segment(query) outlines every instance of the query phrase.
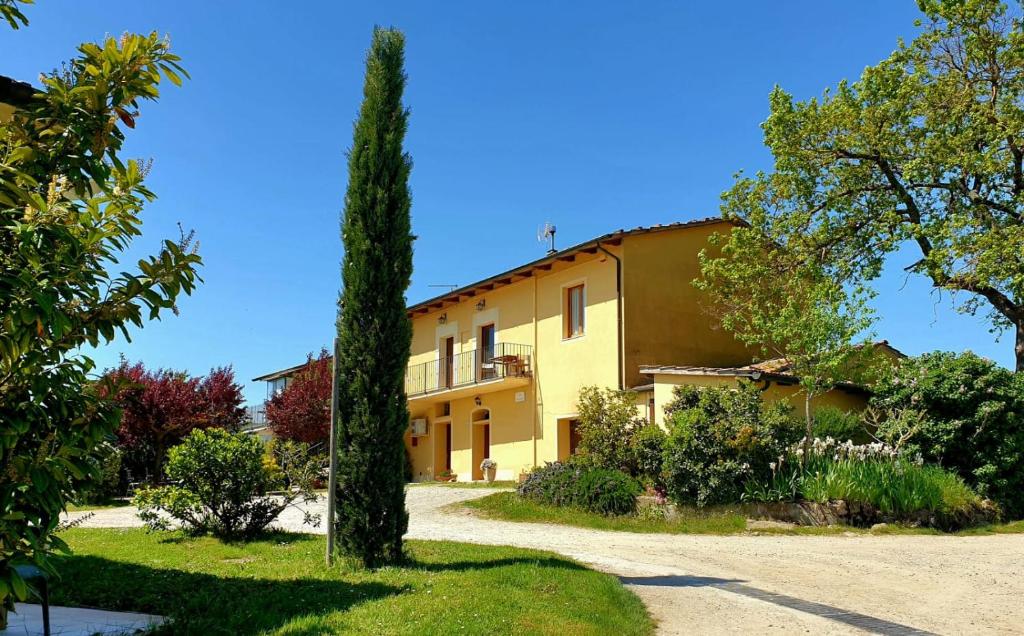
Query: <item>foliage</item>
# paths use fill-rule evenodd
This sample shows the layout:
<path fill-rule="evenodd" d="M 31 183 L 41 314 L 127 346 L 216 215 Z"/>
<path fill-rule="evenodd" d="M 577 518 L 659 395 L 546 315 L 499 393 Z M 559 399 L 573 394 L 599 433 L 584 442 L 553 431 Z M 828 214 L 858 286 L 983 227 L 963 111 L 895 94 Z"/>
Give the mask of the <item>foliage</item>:
<path fill-rule="evenodd" d="M 982 506 L 981 498 L 958 476 L 940 467 L 911 460 L 897 449 L 880 443 L 861 445 L 816 439 L 810 454 L 802 463 L 798 458 L 803 449 L 799 446 L 770 463 L 771 477 L 751 480 L 745 486 L 744 499 L 750 501 L 796 501 L 803 500 L 825 503 L 833 501 L 870 505 L 887 515 L 910 520 L 914 514 L 925 512 L 948 516 L 969 515 Z"/>
<path fill-rule="evenodd" d="M 109 502 L 124 493 L 124 484 L 122 478 L 122 451 L 108 442 L 101 451 L 93 454 L 90 458 L 96 465 L 95 469 L 96 479 L 85 484 L 75 496 L 75 504 L 100 504 Z"/>
<path fill-rule="evenodd" d="M 179 445 L 170 450 L 167 465 L 167 477 L 178 485 L 140 490 L 133 501 L 139 509 L 139 516 L 151 530 L 167 530 L 172 519 L 180 523 L 184 529 L 193 534 L 209 533 L 224 539 L 248 538 L 257 535 L 283 511 L 294 504 L 314 502 L 313 482 L 319 474 L 316 464 L 296 460 L 283 463 L 281 469 L 291 487 L 282 493 L 272 496 L 266 495 L 271 486 L 263 462 L 263 445 L 258 438 L 242 433 L 232 433 L 217 428 L 206 430 L 196 429 Z M 317 524 L 319 519 L 306 512 L 306 522 Z"/>
<path fill-rule="evenodd" d="M 833 406 L 823 406 L 816 409 L 813 416 L 814 420 L 813 432 L 816 438 L 832 438 L 843 441 L 849 440 L 859 444 L 868 443 L 871 439 L 871 435 L 866 427 L 864 422 L 859 414 L 845 411 Z"/>
<path fill-rule="evenodd" d="M 593 465 L 633 473 L 634 469 L 634 454 L 630 442 L 634 430 L 640 427 L 644 421 L 637 415 L 636 395 L 632 392 L 587 386 L 580 390 L 577 405 L 580 440 L 577 449 L 578 458 Z"/>
<path fill-rule="evenodd" d="M 887 412 L 907 411 L 918 415 L 914 419 L 891 418 L 880 425 L 878 435 L 887 439 L 899 439 L 907 450 L 957 473 L 982 494 L 998 502 L 1010 517 L 1024 516 L 1024 374 L 1010 372 L 972 353 L 959 354 L 936 352 L 905 360 L 876 386 L 873 405 Z"/>
<path fill-rule="evenodd" d="M 28 22 L 27 18 L 22 12 L 18 4 L 28 5 L 34 3 L 34 0 L 0 0 L 0 15 L 9 25 L 12 29 L 17 30 L 22 26 L 27 26 Z"/>
<path fill-rule="evenodd" d="M 842 82 L 819 98 L 800 102 L 777 86 L 769 96 L 770 114 L 763 125 L 764 140 L 774 157 L 774 171 L 740 178 L 724 196 L 724 217 L 747 223 L 760 241 L 780 246 L 796 262 L 806 263 L 843 288 L 858 289 L 881 275 L 886 259 L 908 246 L 916 253 L 906 270 L 925 276 L 934 286 L 964 300 L 957 307 L 969 313 L 988 308 L 993 330 L 1016 329 L 1017 370 L 1024 370 L 1024 224 L 1024 36 L 1019 8 L 1010 11 L 1000 0 L 921 0 L 925 28 L 910 44 L 901 43 L 888 58 L 864 70 L 858 82 Z"/>
<path fill-rule="evenodd" d="M 805 437 L 814 437 L 811 403 L 814 397 L 829 390 L 839 382 L 853 379 L 871 350 L 865 336 L 875 317 L 867 303 L 872 294 L 864 287 L 847 285 L 816 264 L 789 250 L 783 242 L 766 235 L 758 226 L 740 225 L 726 238 L 716 234 L 710 238 L 711 246 L 722 248 L 716 257 L 704 250 L 700 253 L 701 277 L 693 283 L 710 297 L 709 309 L 719 317 L 724 328 L 765 358 L 784 360 L 788 371 L 798 378 L 804 394 Z"/>
<path fill-rule="evenodd" d="M 163 78 L 179 84 L 183 73 L 167 41 L 155 35 L 128 35 L 78 47 L 78 54 L 59 71 L 41 75 L 42 90 L 0 125 L 0 463 L 0 606 L 11 608 L 15 598 L 24 598 L 28 588 L 10 567 L 30 562 L 52 571 L 46 554 L 64 544 L 53 532 L 65 503 L 99 475 L 98 461 L 119 420 L 117 410 L 90 376 L 95 366 L 82 349 L 112 341 L 117 335 L 176 309 L 175 301 L 195 288 L 200 260 L 186 235 L 179 241 L 165 241 L 157 255 L 143 257 L 133 266 L 116 262 L 140 233 L 142 208 L 155 195 L 143 184 L 148 167 L 119 158 L 125 127 L 135 127 L 141 100 L 156 101 Z"/>
<path fill-rule="evenodd" d="M 630 446 L 634 476 L 646 484 L 655 487 L 662 487 L 664 480 L 663 472 L 664 454 L 667 441 L 667 434 L 661 427 L 653 423 L 646 423 L 634 429 L 630 438 Z"/>
<path fill-rule="evenodd" d="M 276 437 L 312 444 L 326 444 L 329 438 L 331 412 L 332 358 L 327 349 L 323 349 L 315 359 L 310 353 L 305 366 L 296 373 L 285 389 L 272 397 L 266 404 L 266 418 Z"/>
<path fill-rule="evenodd" d="M 51 600 L 53 604 L 98 607 L 168 616 L 168 624 L 153 631 L 158 635 L 411 634 L 445 634 L 456 630 L 471 634 L 549 634 L 646 636 L 653 632 L 653 623 L 640 600 L 614 577 L 552 553 L 508 547 L 434 541 L 408 541 L 410 565 L 369 571 L 342 564 L 328 569 L 323 566 L 325 537 L 307 534 L 275 533 L 261 540 L 230 544 L 208 537 L 185 537 L 175 534 L 149 534 L 136 529 L 74 529 L 64 535 L 75 554 L 61 560 L 62 579 L 51 584 Z"/>
<path fill-rule="evenodd" d="M 554 462 L 534 469 L 517 488 L 517 494 L 525 499 L 549 505 L 575 507 L 592 513 L 606 515 L 622 515 L 634 512 L 641 489 L 639 483 L 628 475 L 618 470 L 602 468 L 583 464 Z"/>
<path fill-rule="evenodd" d="M 137 480 L 158 480 L 163 471 L 167 449 L 178 443 L 192 430 L 216 427 L 236 431 L 245 417 L 242 389 L 235 379 L 231 366 L 211 369 L 207 376 L 191 377 L 185 372 L 166 369 L 148 370 L 141 362 L 132 364 L 123 359 L 118 367 L 107 371 L 105 375 L 116 389 L 111 396 L 122 412 L 121 424 L 117 431 L 118 444 L 125 452 L 125 466 Z"/>
<path fill-rule="evenodd" d="M 797 426 L 791 417 L 789 407 L 779 402 L 763 402 L 759 391 L 751 385 L 741 385 L 737 388 L 676 386 L 674 400 L 666 409 L 671 415 L 664 459 L 664 470 L 668 496 L 676 502 L 704 507 L 713 504 L 738 502 L 746 480 L 767 475 L 769 462 L 778 457 L 798 437 Z"/>
<path fill-rule="evenodd" d="M 376 28 L 367 58 L 364 96 L 348 157 L 349 178 L 341 229 L 344 251 L 338 321 L 339 391 L 339 454 L 337 476 L 337 542 L 343 552 L 361 559 L 368 566 L 399 562 L 402 557 L 402 537 L 408 528 L 403 473 L 406 452 L 404 439 L 409 417 L 404 388 L 412 330 L 406 311 L 405 297 L 412 271 L 412 243 L 408 179 L 412 160 L 402 148 L 409 113 L 401 103 L 406 79 L 404 71 L 404 35 L 398 30 Z"/>

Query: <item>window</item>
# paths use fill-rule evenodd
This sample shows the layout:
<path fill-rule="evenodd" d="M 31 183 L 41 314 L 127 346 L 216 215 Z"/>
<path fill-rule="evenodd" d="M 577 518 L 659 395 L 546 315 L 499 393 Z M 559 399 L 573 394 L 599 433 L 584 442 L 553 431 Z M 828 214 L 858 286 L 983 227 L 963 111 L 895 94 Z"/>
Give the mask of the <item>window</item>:
<path fill-rule="evenodd" d="M 566 289 L 566 294 L 564 308 L 564 321 L 565 325 L 564 334 L 564 338 L 571 338 L 580 336 L 584 334 L 584 325 L 585 321 L 584 308 L 584 285 L 580 284 Z"/>

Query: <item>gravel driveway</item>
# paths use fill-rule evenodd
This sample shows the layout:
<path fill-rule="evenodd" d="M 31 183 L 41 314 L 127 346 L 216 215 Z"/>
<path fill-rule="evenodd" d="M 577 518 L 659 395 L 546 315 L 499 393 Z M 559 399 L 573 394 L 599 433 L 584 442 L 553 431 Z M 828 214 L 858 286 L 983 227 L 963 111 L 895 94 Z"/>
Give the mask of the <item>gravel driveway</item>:
<path fill-rule="evenodd" d="M 466 511 L 442 511 L 448 504 L 490 494 L 493 490 L 416 486 L 408 489 L 407 504 L 410 514 L 409 538 L 449 540 L 552 550 L 618 576 L 646 603 L 662 634 L 722 633 L 778 633 L 991 634 L 1020 634 L 1024 629 L 1024 534 L 966 537 L 940 536 L 719 536 L 640 534 L 583 529 L 564 526 L 483 520 Z M 131 508 L 100 510 L 83 525 L 97 527 L 139 526 Z M 300 512 L 288 511 L 278 523 L 288 530 L 324 532 L 302 526 Z"/>

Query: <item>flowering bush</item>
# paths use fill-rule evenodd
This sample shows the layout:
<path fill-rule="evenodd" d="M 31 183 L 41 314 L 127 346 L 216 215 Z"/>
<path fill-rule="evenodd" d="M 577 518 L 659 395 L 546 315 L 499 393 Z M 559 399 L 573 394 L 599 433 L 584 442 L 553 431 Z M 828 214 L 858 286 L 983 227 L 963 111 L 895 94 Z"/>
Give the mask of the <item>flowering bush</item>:
<path fill-rule="evenodd" d="M 634 512 L 641 489 L 638 482 L 620 471 L 576 464 L 554 462 L 534 469 L 518 487 L 517 492 L 521 497 L 540 503 L 557 506 L 575 506 L 591 512 L 608 515 L 620 515 Z"/>
<path fill-rule="evenodd" d="M 768 476 L 768 463 L 781 455 L 798 434 L 799 425 L 790 415 L 789 407 L 780 403 L 764 403 L 756 387 L 710 388 L 677 387 L 675 400 L 666 407 L 666 413 L 671 413 L 670 429 L 664 455 L 665 483 L 669 497 L 676 502 L 701 506 L 738 501 L 746 481 L 752 478 L 761 479 Z"/>
<path fill-rule="evenodd" d="M 981 505 L 981 498 L 957 476 L 937 466 L 924 466 L 920 457 L 908 458 L 895 447 L 880 443 L 858 445 L 828 438 L 813 440 L 807 459 L 802 458 L 803 441 L 790 448 L 788 452 L 769 463 L 770 477 L 762 480 L 750 479 L 745 486 L 743 500 L 762 502 L 803 500 L 824 503 L 835 501 L 870 505 L 882 513 L 900 518 L 923 512 L 950 516 L 969 512 Z"/>

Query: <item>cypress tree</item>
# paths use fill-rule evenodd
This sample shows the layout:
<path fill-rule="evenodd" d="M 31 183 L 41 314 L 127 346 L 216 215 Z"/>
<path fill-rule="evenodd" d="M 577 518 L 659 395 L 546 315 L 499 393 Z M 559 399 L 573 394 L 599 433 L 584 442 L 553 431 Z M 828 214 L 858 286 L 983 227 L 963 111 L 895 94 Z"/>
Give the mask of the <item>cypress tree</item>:
<path fill-rule="evenodd" d="M 405 452 L 403 438 L 409 420 L 403 382 L 411 344 L 411 324 L 407 316 L 405 298 L 412 271 L 412 243 L 408 179 L 412 160 L 402 147 L 409 112 L 401 105 L 404 86 L 404 36 L 399 30 L 376 28 L 367 57 L 364 96 L 348 157 L 349 180 L 341 226 L 344 255 L 337 327 L 339 358 L 339 405 L 337 491 L 337 543 L 341 550 L 373 567 L 402 560 L 402 539 L 408 525 L 404 487 Z"/>

